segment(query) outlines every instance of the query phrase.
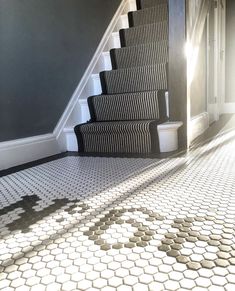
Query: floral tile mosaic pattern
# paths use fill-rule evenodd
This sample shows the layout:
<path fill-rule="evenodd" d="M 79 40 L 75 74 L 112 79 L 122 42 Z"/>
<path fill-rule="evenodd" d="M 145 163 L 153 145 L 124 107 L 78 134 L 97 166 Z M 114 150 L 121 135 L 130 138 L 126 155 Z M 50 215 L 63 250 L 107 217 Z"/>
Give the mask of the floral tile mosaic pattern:
<path fill-rule="evenodd" d="M 130 291 L 186 290 L 205 291 L 235 290 L 235 131 L 230 131 L 205 144 L 193 149 L 189 155 L 161 160 L 145 159 L 77 157 L 67 157 L 0 178 L 0 290 L 9 291 L 77 290 Z"/>

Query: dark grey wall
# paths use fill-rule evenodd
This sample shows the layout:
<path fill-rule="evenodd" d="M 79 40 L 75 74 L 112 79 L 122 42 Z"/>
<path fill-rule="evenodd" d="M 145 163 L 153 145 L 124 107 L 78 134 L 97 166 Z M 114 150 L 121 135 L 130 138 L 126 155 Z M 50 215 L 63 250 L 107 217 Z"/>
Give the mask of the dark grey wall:
<path fill-rule="evenodd" d="M 191 117 L 193 117 L 200 114 L 201 113 L 206 111 L 207 103 L 207 61 L 206 57 L 207 52 L 206 43 L 206 28 L 204 28 L 204 30 L 202 38 L 200 45 L 197 63 L 196 66 L 193 80 L 191 86 L 191 90 L 190 94 L 191 100 Z"/>
<path fill-rule="evenodd" d="M 225 78 L 226 82 L 225 86 L 226 90 L 225 99 L 226 102 L 235 102 L 235 1 L 233 0 L 227 0 L 226 3 L 226 76 Z"/>
<path fill-rule="evenodd" d="M 121 0 L 0 0 L 0 141 L 26 137 L 52 132 L 71 97 L 94 53 Z"/>

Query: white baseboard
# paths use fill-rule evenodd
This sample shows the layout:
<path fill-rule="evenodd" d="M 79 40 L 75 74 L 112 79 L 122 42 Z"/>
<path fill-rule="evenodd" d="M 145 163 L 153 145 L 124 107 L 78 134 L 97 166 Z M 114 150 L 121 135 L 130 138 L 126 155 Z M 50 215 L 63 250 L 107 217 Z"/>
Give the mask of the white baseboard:
<path fill-rule="evenodd" d="M 190 124 L 190 141 L 192 141 L 197 137 L 203 133 L 208 129 L 209 125 L 209 114 L 208 112 L 204 112 L 192 118 Z"/>
<path fill-rule="evenodd" d="M 100 78 L 99 74 L 93 74 L 91 75 L 93 88 L 93 94 L 91 95 L 97 95 L 102 94 L 102 90 Z"/>
<path fill-rule="evenodd" d="M 55 135 L 51 134 L 42 135 L 33 137 L 14 140 L 0 143 L 0 170 L 7 169 L 11 167 L 33 161 L 60 153 L 60 150 Z"/>
<path fill-rule="evenodd" d="M 179 121 L 181 122 L 168 122 L 160 124 L 157 127 L 159 139 L 159 145 L 160 151 L 161 153 L 165 153 L 174 151 L 178 150 L 178 130 L 183 124 L 183 122 Z"/>
<path fill-rule="evenodd" d="M 128 11 L 125 12 L 132 11 L 136 11 L 137 9 L 136 0 L 129 0 L 128 7 Z"/>
<path fill-rule="evenodd" d="M 66 135 L 67 150 L 70 151 L 78 151 L 78 146 L 76 136 L 73 128 L 65 128 L 64 131 L 65 137 Z"/>
<path fill-rule="evenodd" d="M 85 123 L 91 119 L 90 114 L 88 104 L 86 99 L 81 99 L 79 100 L 80 118 L 80 123 Z"/>
<path fill-rule="evenodd" d="M 122 15 L 121 14 L 120 20 L 120 24 L 117 30 L 118 31 L 120 29 L 124 29 L 129 28 L 129 24 L 128 15 L 126 14 Z"/>
<path fill-rule="evenodd" d="M 217 104 L 209 104 L 208 102 L 207 107 L 207 111 L 209 115 L 209 124 L 211 124 L 216 121 L 217 121 L 218 115 L 217 117 L 216 111 L 217 113 Z"/>
<path fill-rule="evenodd" d="M 103 52 L 103 60 L 105 67 L 106 70 L 112 70 L 112 65 L 110 56 L 110 52 Z"/>
<path fill-rule="evenodd" d="M 235 103 L 223 103 L 221 106 L 221 112 L 219 113 L 224 114 L 231 114 L 235 113 Z"/>
<path fill-rule="evenodd" d="M 121 48 L 121 46 L 119 32 L 113 32 L 111 36 L 111 45 L 110 49 L 113 48 Z"/>

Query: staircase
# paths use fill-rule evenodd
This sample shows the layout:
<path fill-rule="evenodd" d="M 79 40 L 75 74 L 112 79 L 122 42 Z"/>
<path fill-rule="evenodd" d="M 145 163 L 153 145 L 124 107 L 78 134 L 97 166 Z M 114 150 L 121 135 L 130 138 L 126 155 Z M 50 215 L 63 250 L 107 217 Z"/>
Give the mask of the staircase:
<path fill-rule="evenodd" d="M 90 153 L 123 154 L 121 153 L 142 154 L 144 155 L 149 154 L 159 153 L 159 143 L 157 126 L 167 120 L 165 94 L 168 88 L 167 79 L 168 45 L 168 11 L 167 0 L 137 0 L 137 11 L 128 13 L 129 24 L 130 28 L 120 30 L 121 49 L 112 49 L 110 52 L 113 70 L 101 72 L 100 76 L 102 88 L 102 95 L 88 97 L 88 102 L 91 118 L 88 123 L 77 125 L 74 130 L 77 137 L 79 152 Z"/>

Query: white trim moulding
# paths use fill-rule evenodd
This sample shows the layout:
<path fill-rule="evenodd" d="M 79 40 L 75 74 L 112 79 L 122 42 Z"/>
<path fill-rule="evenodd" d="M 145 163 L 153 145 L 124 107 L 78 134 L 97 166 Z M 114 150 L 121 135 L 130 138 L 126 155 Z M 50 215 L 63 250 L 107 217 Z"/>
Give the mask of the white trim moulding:
<path fill-rule="evenodd" d="M 192 141 L 200 135 L 204 133 L 209 127 L 209 114 L 208 112 L 204 112 L 192 118 L 190 124 L 190 141 Z"/>
<path fill-rule="evenodd" d="M 57 154 L 60 152 L 56 137 L 54 134 L 46 134 L 32 137 L 19 139 L 11 141 L 3 142 L 0 143 L 0 170 L 6 169 L 15 166 L 47 157 L 53 155 Z"/>
<path fill-rule="evenodd" d="M 223 103 L 221 106 L 221 114 L 234 114 L 235 112 L 235 103 Z"/>

